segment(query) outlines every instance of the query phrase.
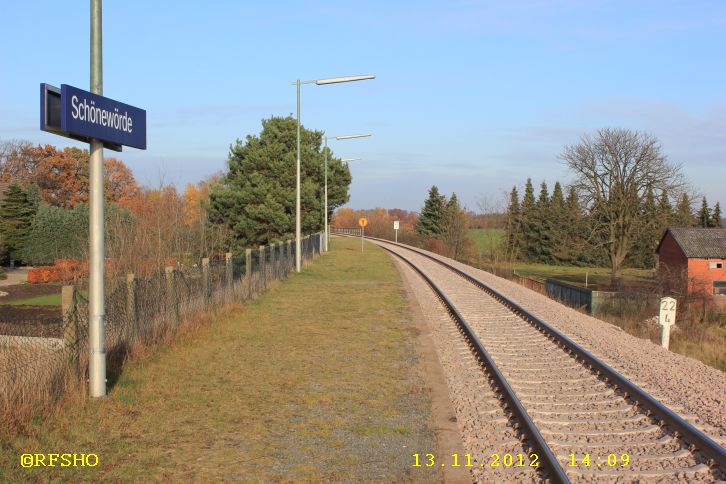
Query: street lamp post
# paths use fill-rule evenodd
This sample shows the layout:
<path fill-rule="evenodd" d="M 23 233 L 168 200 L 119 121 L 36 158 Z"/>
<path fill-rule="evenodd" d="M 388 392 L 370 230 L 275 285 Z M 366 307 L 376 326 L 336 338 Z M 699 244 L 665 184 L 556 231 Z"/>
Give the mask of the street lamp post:
<path fill-rule="evenodd" d="M 328 139 L 342 140 L 366 137 L 370 137 L 372 134 L 356 134 L 352 135 L 346 135 L 340 136 L 324 137 L 324 209 L 323 213 L 324 227 L 324 240 L 323 251 L 327 252 L 329 244 L 328 211 L 328 184 L 327 180 L 328 176 L 327 151 L 327 145 Z M 350 161 L 354 160 L 353 158 L 349 158 L 342 161 Z M 360 159 L 359 157 L 354 159 Z"/>
<path fill-rule="evenodd" d="M 351 76 L 301 81 L 299 79 L 292 84 L 297 86 L 297 149 L 296 172 L 296 224 L 295 257 L 296 272 L 301 272 L 301 226 L 300 179 L 301 152 L 300 145 L 300 86 L 303 84 L 311 84 L 322 85 L 357 81 L 375 79 L 374 75 L 362 75 L 360 76 Z"/>

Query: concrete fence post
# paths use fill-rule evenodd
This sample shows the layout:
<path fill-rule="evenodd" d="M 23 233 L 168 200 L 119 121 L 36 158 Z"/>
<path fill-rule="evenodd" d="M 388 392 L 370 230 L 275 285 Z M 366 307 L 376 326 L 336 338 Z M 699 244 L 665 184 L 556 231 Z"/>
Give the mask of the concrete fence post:
<path fill-rule="evenodd" d="M 261 245 L 258 250 L 259 254 L 259 262 L 260 266 L 259 270 L 260 278 L 260 287 L 259 292 L 263 292 L 266 287 L 266 276 L 267 264 L 265 250 L 265 246 Z"/>
<path fill-rule="evenodd" d="M 75 290 L 74 286 L 67 285 L 62 287 L 61 298 L 61 306 L 63 321 L 63 335 L 64 347 L 69 350 L 68 358 L 72 369 L 76 372 L 78 371 L 79 354 L 80 348 L 78 348 L 77 319 L 75 313 Z"/>
<path fill-rule="evenodd" d="M 245 277 L 247 288 L 247 298 L 251 299 L 253 295 L 252 267 L 252 249 L 245 249 Z"/>
<path fill-rule="evenodd" d="M 202 258 L 202 285 L 203 297 L 205 305 L 209 304 L 211 293 L 210 276 L 209 272 L 210 268 L 210 262 L 209 258 Z"/>
<path fill-rule="evenodd" d="M 226 287 L 230 294 L 233 288 L 233 273 L 232 256 L 232 252 L 227 252 L 225 255 L 225 263 Z"/>
<path fill-rule="evenodd" d="M 270 251 L 270 261 L 269 280 L 276 280 L 276 265 L 277 261 L 276 252 L 276 243 L 269 243 Z"/>
<path fill-rule="evenodd" d="M 127 289 L 126 311 L 126 315 L 128 322 L 128 326 L 132 328 L 134 338 L 138 335 L 139 329 L 138 312 L 135 274 L 129 272 L 126 279 Z"/>
<path fill-rule="evenodd" d="M 165 267 L 166 285 L 166 289 L 167 309 L 169 318 L 174 325 L 179 325 L 179 309 L 176 291 L 175 290 L 175 271 L 174 267 L 168 266 Z"/>

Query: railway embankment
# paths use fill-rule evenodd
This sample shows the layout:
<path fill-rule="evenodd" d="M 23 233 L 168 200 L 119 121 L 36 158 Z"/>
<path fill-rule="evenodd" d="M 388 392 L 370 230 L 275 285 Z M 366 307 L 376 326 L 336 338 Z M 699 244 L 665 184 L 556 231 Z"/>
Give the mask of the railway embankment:
<path fill-rule="evenodd" d="M 462 435 L 468 449 L 466 465 L 477 482 L 494 482 L 548 479 L 554 482 L 578 481 L 599 478 L 668 482 L 701 480 L 721 482 L 726 464 L 726 452 L 717 441 L 723 441 L 720 428 L 705 422 L 701 416 L 683 411 L 683 407 L 672 401 L 679 398 L 648 388 L 603 361 L 602 357 L 553 324 L 560 316 L 555 312 L 544 317 L 523 306 L 526 295 L 513 296 L 472 274 L 467 266 L 453 267 L 452 261 L 421 250 L 380 240 L 374 241 L 405 262 L 399 265 L 434 332 L 440 333 L 435 339 Z M 722 393 L 718 381 L 695 384 L 688 390 L 718 401 Z M 537 468 L 537 478 L 526 474 L 533 466 Z M 421 276 L 411 278 L 405 264 Z M 487 449 L 496 449 L 489 458 Z"/>
<path fill-rule="evenodd" d="M 525 309 L 547 322 L 592 353 L 620 373 L 704 430 L 723 445 L 726 441 L 726 373 L 693 359 L 667 350 L 647 340 L 632 336 L 616 326 L 568 307 L 537 292 L 490 273 L 433 253 L 428 253 L 433 257 L 441 259 L 475 277 L 516 302 Z"/>

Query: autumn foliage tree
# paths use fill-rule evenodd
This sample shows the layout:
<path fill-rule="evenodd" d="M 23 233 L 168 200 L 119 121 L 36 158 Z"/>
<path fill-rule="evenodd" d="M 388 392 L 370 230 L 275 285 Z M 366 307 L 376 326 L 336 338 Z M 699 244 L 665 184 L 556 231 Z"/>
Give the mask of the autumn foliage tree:
<path fill-rule="evenodd" d="M 19 141 L 0 143 L 0 180 L 14 180 L 24 187 L 34 184 L 40 189 L 41 200 L 51 205 L 68 208 L 88 201 L 89 181 L 89 150 L 70 147 L 59 150 L 52 145 L 34 146 L 27 142 Z M 111 157 L 104 159 L 105 177 L 105 201 L 118 203 L 122 205 L 138 195 L 140 188 L 133 175 L 126 165 L 116 158 Z"/>

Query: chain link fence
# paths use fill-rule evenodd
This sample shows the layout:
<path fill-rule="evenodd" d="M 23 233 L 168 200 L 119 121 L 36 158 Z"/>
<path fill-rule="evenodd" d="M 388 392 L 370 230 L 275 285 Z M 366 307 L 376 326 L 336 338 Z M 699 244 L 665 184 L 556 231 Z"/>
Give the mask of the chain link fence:
<path fill-rule="evenodd" d="M 227 253 L 220 257 L 206 258 L 191 266 L 178 265 L 152 275 L 127 274 L 125 278 L 107 281 L 105 301 L 105 333 L 108 380 L 110 384 L 114 382 L 133 348 L 139 345 L 154 346 L 169 339 L 195 316 L 228 303 L 248 300 L 264 292 L 271 283 L 285 278 L 295 267 L 295 248 L 293 240 L 246 250 L 241 254 Z M 88 381 L 88 301 L 79 287 L 63 286 L 61 317 L 38 320 L 4 320 L 0 314 L 0 420 L 9 425 L 16 424 L 47 408 L 63 394 L 73 389 L 85 389 Z M 302 239 L 301 261 L 306 265 L 320 254 L 322 234 L 316 233 Z"/>

